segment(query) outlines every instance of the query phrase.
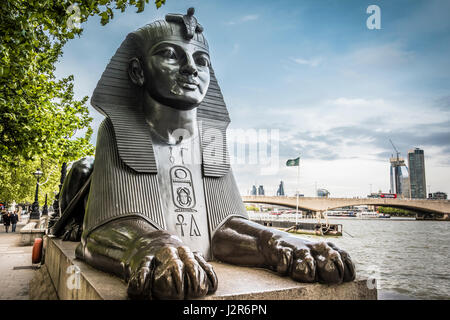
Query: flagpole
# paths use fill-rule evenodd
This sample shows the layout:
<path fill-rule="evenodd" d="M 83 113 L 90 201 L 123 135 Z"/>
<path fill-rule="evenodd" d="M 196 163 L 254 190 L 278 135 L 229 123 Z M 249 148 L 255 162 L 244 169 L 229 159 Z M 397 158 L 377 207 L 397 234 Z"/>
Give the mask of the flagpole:
<path fill-rule="evenodd" d="M 300 167 L 300 156 L 299 158 L 298 168 L 297 181 L 297 186 L 296 203 L 296 217 L 295 222 L 297 226 L 298 223 L 298 217 L 299 199 L 299 185 Z"/>

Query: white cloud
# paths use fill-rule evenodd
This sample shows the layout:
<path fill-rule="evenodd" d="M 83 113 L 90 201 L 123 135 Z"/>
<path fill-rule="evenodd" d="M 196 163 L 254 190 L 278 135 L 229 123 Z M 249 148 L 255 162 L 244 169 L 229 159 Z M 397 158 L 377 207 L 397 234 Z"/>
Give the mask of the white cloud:
<path fill-rule="evenodd" d="M 328 100 L 327 102 L 334 105 L 341 106 L 362 107 L 372 106 L 376 105 L 378 106 L 382 106 L 386 105 L 385 101 L 382 99 L 378 99 L 372 100 L 360 98 L 351 98 L 342 97 L 332 100 Z"/>
<path fill-rule="evenodd" d="M 305 59 L 301 58 L 292 58 L 292 62 L 293 61 L 298 64 L 303 65 L 307 65 L 313 67 L 317 67 L 320 63 L 321 65 L 322 59 L 320 58 Z"/>
<path fill-rule="evenodd" d="M 246 194 L 253 183 L 264 184 L 267 193 L 274 194 L 280 179 L 284 180 L 286 192 L 293 194 L 295 190 L 296 178 L 292 171 L 283 167 L 283 161 L 299 152 L 305 157 L 301 167 L 301 192 L 311 196 L 315 194 L 315 181 L 319 187 L 328 188 L 333 196 L 366 196 L 369 192 L 369 184 L 376 190 L 389 191 L 389 168 L 388 153 L 384 162 L 382 154 L 391 152 L 388 138 L 392 138 L 404 156 L 410 148 L 417 146 L 424 148 L 426 154 L 427 180 L 435 190 L 449 191 L 444 181 L 449 178 L 447 153 L 441 147 L 437 147 L 438 142 L 426 137 L 434 132 L 432 128 L 442 131 L 443 121 L 450 118 L 447 112 L 434 112 L 433 103 L 411 99 L 395 99 L 384 97 L 376 98 L 340 96 L 330 99 L 323 99 L 307 104 L 269 106 L 262 103 L 250 106 L 242 102 L 238 103 L 231 114 L 234 120 L 234 126 L 239 125 L 240 119 L 246 119 L 243 123 L 249 124 L 247 119 L 252 118 L 251 125 L 258 129 L 261 125 L 272 127 L 277 123 L 283 123 L 280 127 L 280 139 L 284 147 L 280 149 L 280 169 L 277 175 L 261 176 L 257 165 L 232 165 L 241 193 Z M 265 111 L 263 116 L 253 113 L 255 109 Z"/>
<path fill-rule="evenodd" d="M 257 20 L 259 17 L 259 15 L 255 14 L 249 14 L 251 15 L 247 15 L 241 18 L 242 23 L 243 22 Z"/>
<path fill-rule="evenodd" d="M 415 54 L 413 51 L 407 50 L 403 48 L 402 44 L 398 43 L 387 43 L 380 45 L 360 48 L 355 51 L 348 57 L 353 64 L 374 67 L 394 67 L 401 66 L 408 63 L 412 63 L 415 58 Z"/>
<path fill-rule="evenodd" d="M 236 20 L 233 20 L 226 23 L 228 25 L 234 25 L 243 23 L 251 21 L 254 21 L 259 19 L 259 15 L 257 14 L 249 14 L 244 16 L 243 16 Z"/>

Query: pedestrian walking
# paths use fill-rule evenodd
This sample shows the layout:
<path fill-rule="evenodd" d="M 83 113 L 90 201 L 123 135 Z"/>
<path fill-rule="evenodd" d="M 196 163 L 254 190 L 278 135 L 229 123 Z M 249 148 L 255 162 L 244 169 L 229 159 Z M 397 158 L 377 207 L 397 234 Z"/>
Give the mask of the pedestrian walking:
<path fill-rule="evenodd" d="M 17 213 L 17 208 L 16 211 L 15 211 L 11 214 L 10 221 L 12 229 L 11 231 L 14 232 L 16 231 L 16 225 L 18 221 L 19 217 Z"/>
<path fill-rule="evenodd" d="M 4 223 L 6 233 L 8 233 L 9 228 L 11 220 L 10 215 L 10 213 L 6 213 L 5 215 L 4 213 L 3 220 L 3 225 Z"/>

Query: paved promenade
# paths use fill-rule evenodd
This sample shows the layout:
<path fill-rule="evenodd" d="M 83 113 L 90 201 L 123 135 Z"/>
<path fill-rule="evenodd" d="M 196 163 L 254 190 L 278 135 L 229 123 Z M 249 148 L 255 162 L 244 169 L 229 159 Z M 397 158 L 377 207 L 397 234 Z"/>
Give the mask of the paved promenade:
<path fill-rule="evenodd" d="M 0 225 L 0 300 L 29 300 L 29 283 L 34 274 L 34 270 L 30 268 L 32 264 L 31 259 L 32 246 L 20 246 L 20 234 L 18 231 L 23 225 L 19 225 L 15 233 L 6 233 L 3 225 Z"/>

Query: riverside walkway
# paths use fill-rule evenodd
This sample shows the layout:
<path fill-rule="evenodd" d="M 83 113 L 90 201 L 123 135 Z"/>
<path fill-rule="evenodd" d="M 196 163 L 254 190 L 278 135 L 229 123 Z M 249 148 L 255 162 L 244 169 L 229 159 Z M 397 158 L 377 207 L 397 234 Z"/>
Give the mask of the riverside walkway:
<path fill-rule="evenodd" d="M 29 300 L 29 282 L 33 277 L 34 271 L 31 267 L 32 265 L 31 260 L 32 246 L 21 246 L 21 241 L 20 228 L 24 225 L 18 224 L 15 233 L 6 233 L 3 225 L 0 225 L 0 300 Z"/>

